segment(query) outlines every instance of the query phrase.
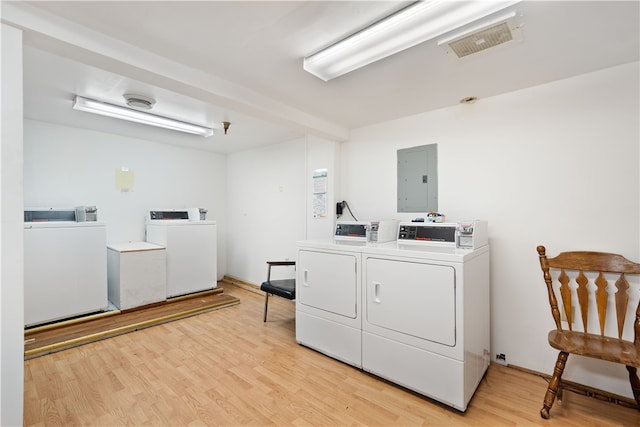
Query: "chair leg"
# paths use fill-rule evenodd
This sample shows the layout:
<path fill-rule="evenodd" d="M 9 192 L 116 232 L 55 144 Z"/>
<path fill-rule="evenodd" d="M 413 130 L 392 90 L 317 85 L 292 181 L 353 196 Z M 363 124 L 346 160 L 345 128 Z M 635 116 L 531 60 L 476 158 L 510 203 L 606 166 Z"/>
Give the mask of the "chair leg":
<path fill-rule="evenodd" d="M 554 373 L 550 381 L 544 398 L 543 407 L 540 412 L 541 417 L 544 419 L 549 419 L 549 412 L 554 402 L 562 376 L 569 354 L 561 351 L 558 356 L 554 369 Z"/>
<path fill-rule="evenodd" d="M 263 322 L 266 322 L 267 318 L 268 301 L 269 293 L 267 292 L 265 292 L 265 300 L 264 313 Z"/>
<path fill-rule="evenodd" d="M 626 366 L 629 373 L 629 378 L 634 397 L 637 404 L 640 410 L 640 380 L 637 374 L 637 368 L 632 366 Z"/>
<path fill-rule="evenodd" d="M 558 402 L 562 402 L 564 395 L 564 390 L 562 382 L 560 382 L 558 386 L 558 389 L 556 395 L 556 399 Z"/>

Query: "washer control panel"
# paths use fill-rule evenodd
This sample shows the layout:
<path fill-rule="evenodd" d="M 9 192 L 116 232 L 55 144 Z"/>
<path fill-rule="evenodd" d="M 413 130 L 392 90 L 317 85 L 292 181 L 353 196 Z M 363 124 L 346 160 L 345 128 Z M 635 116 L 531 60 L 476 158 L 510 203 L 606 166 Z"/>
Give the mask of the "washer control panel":
<path fill-rule="evenodd" d="M 150 210 L 149 213 L 149 220 L 189 220 L 189 212 L 186 210 L 172 210 L 168 211 L 154 210 Z"/>

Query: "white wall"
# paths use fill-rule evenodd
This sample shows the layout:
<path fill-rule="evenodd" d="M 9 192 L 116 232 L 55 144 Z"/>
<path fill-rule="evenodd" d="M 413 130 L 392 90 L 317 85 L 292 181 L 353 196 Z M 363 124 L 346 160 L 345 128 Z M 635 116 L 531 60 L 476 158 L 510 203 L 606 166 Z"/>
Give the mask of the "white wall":
<path fill-rule="evenodd" d="M 309 136 L 263 148 L 230 154 L 228 158 L 227 195 L 227 215 L 229 228 L 227 272 L 229 276 L 257 285 L 266 279 L 266 260 L 296 260 L 296 242 L 304 239 L 328 238 L 332 236 L 335 219 L 335 206 L 339 181 L 339 143 L 321 138 Z M 314 217 L 314 185 L 313 172 L 318 169 L 327 169 L 326 215 Z M 293 269 L 278 268 L 272 271 L 272 277 L 293 277 Z"/>
<path fill-rule="evenodd" d="M 222 278 L 225 273 L 226 261 L 226 156 L 204 151 L 157 143 L 150 141 L 29 120 L 25 120 L 24 151 L 24 203 L 26 207 L 57 207 L 66 208 L 81 205 L 96 205 L 98 209 L 98 220 L 107 224 L 107 243 L 134 241 L 145 241 L 145 217 L 150 209 L 201 207 L 208 208 L 208 219 L 218 223 L 218 279 Z M 134 172 L 134 187 L 132 192 L 122 192 L 116 189 L 116 168 L 127 167 Z"/>
<path fill-rule="evenodd" d="M 596 250 L 620 253 L 633 260 L 640 260 L 639 155 L 639 63 L 634 63 L 479 101 L 472 105 L 462 105 L 354 130 L 350 141 L 342 145 L 342 195 L 363 219 L 396 217 L 407 221 L 420 214 L 396 214 L 396 152 L 399 148 L 438 143 L 439 209 L 449 220 L 488 219 L 491 251 L 492 354 L 505 353 L 508 363 L 550 374 L 557 354 L 547 344 L 547 333 L 553 326 L 536 250 L 536 245 L 545 244 L 550 255 L 566 250 Z M 627 396 L 631 395 L 625 368 L 603 363 L 594 365 L 572 355 L 563 378 Z"/>
<path fill-rule="evenodd" d="M 305 239 L 305 165 L 306 145 L 304 139 L 298 139 L 258 149 L 230 154 L 227 161 L 227 198 L 226 202 L 228 223 L 227 256 L 227 270 L 229 275 L 257 285 L 266 279 L 266 260 L 296 260 L 296 250 L 295 241 Z M 279 274 L 281 269 L 274 269 L 274 277 Z"/>
<path fill-rule="evenodd" d="M 1 426 L 13 426 L 22 425 L 23 411 L 24 334 L 22 325 L 24 325 L 23 280 L 22 169 L 23 150 L 22 145 L 23 131 L 22 118 L 23 114 L 22 91 L 22 32 L 12 27 L 0 25 L 1 52 L 0 67 L 0 129 L 0 254 L 0 422 Z"/>

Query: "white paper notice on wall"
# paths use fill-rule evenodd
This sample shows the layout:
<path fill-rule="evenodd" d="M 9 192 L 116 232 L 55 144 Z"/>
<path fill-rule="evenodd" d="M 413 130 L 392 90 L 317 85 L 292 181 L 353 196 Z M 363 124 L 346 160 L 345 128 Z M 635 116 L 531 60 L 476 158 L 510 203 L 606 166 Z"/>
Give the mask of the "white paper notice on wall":
<path fill-rule="evenodd" d="M 327 169 L 317 169 L 313 171 L 313 217 L 318 218 L 327 217 L 327 192 L 328 184 Z"/>
<path fill-rule="evenodd" d="M 325 194 L 313 194 L 313 218 L 319 218 L 326 217 L 327 213 L 327 208 L 326 210 L 327 202 L 326 192 Z"/>
<path fill-rule="evenodd" d="M 124 192 L 134 192 L 134 171 L 126 167 L 120 167 L 115 170 L 115 187 L 117 191 Z"/>

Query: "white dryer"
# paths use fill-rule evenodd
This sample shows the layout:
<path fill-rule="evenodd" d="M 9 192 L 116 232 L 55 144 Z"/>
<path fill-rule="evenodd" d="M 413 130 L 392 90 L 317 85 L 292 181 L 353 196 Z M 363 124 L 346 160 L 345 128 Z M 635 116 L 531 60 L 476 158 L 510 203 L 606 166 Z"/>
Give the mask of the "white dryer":
<path fill-rule="evenodd" d="M 361 248 L 367 243 L 329 240 L 297 242 L 296 291 L 296 338 L 297 342 L 339 360 L 358 367 L 362 367 L 361 350 L 361 333 L 362 317 L 361 294 Z"/>
<path fill-rule="evenodd" d="M 166 248 L 166 280 L 167 298 L 213 289 L 217 287 L 217 238 L 216 221 L 200 220 L 199 213 L 189 219 L 190 210 L 150 210 L 146 225 L 146 241 Z"/>
<path fill-rule="evenodd" d="M 456 230 L 445 230 L 439 225 L 434 228 L 439 238 L 435 242 L 428 237 L 420 237 L 423 231 L 419 225 L 412 244 L 401 239 L 394 243 L 362 248 L 363 291 L 362 354 L 362 369 L 458 409 L 464 411 L 489 365 L 490 332 L 489 245 L 484 245 L 471 250 L 456 247 Z"/>

